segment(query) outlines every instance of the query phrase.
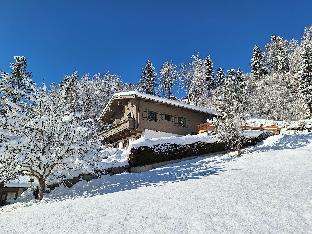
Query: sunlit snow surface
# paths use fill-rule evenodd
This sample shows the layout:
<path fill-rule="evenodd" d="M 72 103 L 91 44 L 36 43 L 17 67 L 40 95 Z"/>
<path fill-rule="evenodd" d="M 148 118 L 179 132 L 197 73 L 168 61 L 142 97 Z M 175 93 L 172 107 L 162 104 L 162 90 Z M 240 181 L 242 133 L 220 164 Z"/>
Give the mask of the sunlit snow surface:
<path fill-rule="evenodd" d="M 232 158 L 229 154 L 210 157 L 203 157 L 168 165 L 151 171 L 135 174 L 126 173 L 112 176 L 106 176 L 90 182 L 81 182 L 71 188 L 58 188 L 46 197 L 42 203 L 28 202 L 20 202 L 2 208 L 0 212 L 0 230 L 4 233 L 218 233 L 222 232 L 229 233 L 312 233 L 312 133 L 296 134 L 289 134 L 270 137 L 257 147 L 248 148 L 240 158 Z M 26 193 L 23 199 L 27 200 Z"/>

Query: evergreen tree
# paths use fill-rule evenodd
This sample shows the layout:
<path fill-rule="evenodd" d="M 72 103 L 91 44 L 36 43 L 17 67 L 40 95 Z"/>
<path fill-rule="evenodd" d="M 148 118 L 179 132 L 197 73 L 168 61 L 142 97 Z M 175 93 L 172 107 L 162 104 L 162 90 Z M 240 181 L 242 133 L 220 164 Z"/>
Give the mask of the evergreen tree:
<path fill-rule="evenodd" d="M 147 60 L 145 67 L 142 70 L 142 72 L 140 82 L 140 88 L 139 90 L 144 93 L 152 95 L 155 95 L 156 79 L 157 74 L 156 73 L 152 63 L 150 60 Z"/>
<path fill-rule="evenodd" d="M 74 73 L 69 76 L 65 76 L 63 80 L 60 85 L 61 91 L 65 102 L 69 104 L 69 111 L 72 112 L 79 111 L 78 104 L 78 80 L 79 76 L 77 71 L 74 72 Z"/>
<path fill-rule="evenodd" d="M 236 72 L 236 77 L 238 81 L 239 82 L 243 82 L 244 81 L 244 77 L 243 73 L 239 67 Z"/>
<path fill-rule="evenodd" d="M 223 70 L 220 66 L 217 70 L 216 79 L 216 87 L 220 86 L 221 84 L 222 86 L 225 81 L 225 77 L 226 78 Z"/>
<path fill-rule="evenodd" d="M 244 78 L 241 71 L 239 69 L 237 72 L 233 69 L 228 70 L 228 77 L 227 79 L 221 88 L 223 88 L 219 91 L 223 93 L 218 97 L 216 104 L 219 112 L 223 114 L 223 117 L 217 121 L 217 131 L 219 136 L 222 141 L 226 142 L 228 147 L 232 150 L 237 150 L 239 155 L 242 147 L 243 139 L 241 127 L 244 121 L 245 115 L 245 108 L 247 100 L 246 90 L 246 86 Z"/>
<path fill-rule="evenodd" d="M 16 158 L 18 152 L 13 146 L 22 143 L 23 139 L 14 135 L 22 130 L 18 126 L 18 124 L 14 124 L 14 121 L 18 115 L 28 116 L 29 118 L 33 117 L 31 110 L 33 109 L 35 91 L 31 73 L 27 71 L 27 59 L 22 56 L 14 56 L 15 62 L 11 64 L 11 73 L 2 72 L 0 75 L 0 97 L 1 95 L 0 104 L 0 147 L 0 183 L 16 177 L 17 173 L 16 167 L 18 166 Z"/>
<path fill-rule="evenodd" d="M 192 76 L 192 72 L 190 68 L 190 64 L 188 63 L 186 64 L 181 64 L 179 68 L 178 76 L 179 82 L 179 87 L 181 91 L 181 92 L 184 96 L 184 100 L 187 100 L 188 104 L 189 102 L 189 96 L 191 84 Z"/>
<path fill-rule="evenodd" d="M 285 73 L 289 71 L 290 70 L 289 63 L 289 45 L 288 41 L 279 36 L 275 35 L 271 36 L 271 41 L 266 46 L 266 51 L 265 56 L 266 62 L 272 73 L 276 72 Z"/>
<path fill-rule="evenodd" d="M 208 92 L 211 93 L 211 91 L 215 86 L 214 72 L 212 58 L 211 60 L 210 56 L 207 56 L 204 61 L 204 70 L 207 88 Z"/>
<path fill-rule="evenodd" d="M 264 66 L 264 62 L 263 53 L 260 48 L 259 46 L 255 45 L 254 49 L 253 47 L 253 52 L 251 60 L 251 71 L 252 73 L 255 78 L 259 78 L 266 74 L 266 70 Z"/>
<path fill-rule="evenodd" d="M 173 63 L 169 62 L 165 62 L 162 66 L 159 73 L 160 75 L 160 90 L 163 96 L 170 99 L 173 98 L 173 86 L 178 76 L 176 69 L 176 67 Z"/>
<path fill-rule="evenodd" d="M 227 71 L 227 75 L 226 82 L 231 81 L 235 81 L 236 79 L 236 73 L 235 69 L 231 69 Z M 227 84 L 229 84 L 228 82 Z"/>
<path fill-rule="evenodd" d="M 206 74 L 206 67 L 203 59 L 200 58 L 199 55 L 193 55 L 192 57 L 192 61 L 190 65 L 190 69 L 191 77 L 189 89 L 188 96 L 189 103 L 196 105 L 199 105 L 206 100 L 209 94 L 210 89 L 207 89 Z"/>
<path fill-rule="evenodd" d="M 32 77 L 31 73 L 27 71 L 27 59 L 23 56 L 14 56 L 15 62 L 10 65 L 12 70 L 10 74 L 4 73 L 4 72 L 0 74 L 1 79 L 0 80 L 0 90 L 1 96 L 7 98 L 7 100 L 15 104 L 19 103 L 21 107 L 25 108 L 31 104 L 31 96 L 34 91 L 34 85 L 33 87 Z"/>
<path fill-rule="evenodd" d="M 299 90 L 303 97 L 307 106 L 308 106 L 310 117 L 312 117 L 312 27 L 308 28 L 306 28 L 303 37 L 301 45 L 301 56 L 302 58 L 300 66 L 299 77 Z"/>

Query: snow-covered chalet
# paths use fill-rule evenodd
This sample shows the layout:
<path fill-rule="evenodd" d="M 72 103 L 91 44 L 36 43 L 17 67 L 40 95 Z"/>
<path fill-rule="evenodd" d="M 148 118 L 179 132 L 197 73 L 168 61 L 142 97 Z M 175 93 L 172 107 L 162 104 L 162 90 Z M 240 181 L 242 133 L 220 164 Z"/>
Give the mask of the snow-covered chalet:
<path fill-rule="evenodd" d="M 141 93 L 136 91 L 131 91 L 129 92 L 122 92 L 114 94 L 104 109 L 100 117 L 100 119 L 105 127 L 101 134 L 104 142 L 112 144 L 116 147 L 121 148 L 125 148 L 133 141 L 143 136 L 147 138 L 151 138 L 174 135 L 180 135 L 195 134 L 197 131 L 197 125 L 203 123 L 217 115 L 216 111 L 188 104 L 178 101 Z"/>

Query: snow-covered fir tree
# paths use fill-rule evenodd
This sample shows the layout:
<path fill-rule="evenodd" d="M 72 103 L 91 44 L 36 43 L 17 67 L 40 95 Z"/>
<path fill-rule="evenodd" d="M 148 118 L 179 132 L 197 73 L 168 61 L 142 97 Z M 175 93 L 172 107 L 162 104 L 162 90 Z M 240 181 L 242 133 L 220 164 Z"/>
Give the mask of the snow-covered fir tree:
<path fill-rule="evenodd" d="M 192 72 L 190 68 L 190 64 L 181 64 L 179 67 L 178 74 L 178 78 L 179 88 L 181 91 L 182 94 L 183 92 L 184 100 L 186 100 L 189 104 L 189 96 L 188 96 L 190 88 L 192 77 Z"/>
<path fill-rule="evenodd" d="M 244 82 L 244 78 L 245 78 L 243 74 L 243 72 L 239 67 L 236 72 L 236 77 L 239 82 Z"/>
<path fill-rule="evenodd" d="M 216 87 L 217 87 L 223 84 L 225 81 L 226 76 L 225 75 L 222 67 L 220 67 L 217 69 L 216 80 Z"/>
<path fill-rule="evenodd" d="M 210 91 L 207 86 L 206 77 L 206 67 L 204 63 L 204 60 L 197 55 L 193 55 L 192 57 L 192 61 L 189 67 L 191 75 L 191 79 L 190 81 L 188 93 L 188 97 L 189 103 L 196 105 L 201 105 L 204 100 L 208 97 Z"/>
<path fill-rule="evenodd" d="M 268 68 L 271 73 L 278 72 L 285 73 L 289 71 L 290 70 L 289 63 L 289 42 L 281 37 L 279 36 L 275 35 L 271 36 L 271 41 L 266 45 L 265 58 L 265 64 Z"/>
<path fill-rule="evenodd" d="M 13 146 L 19 145 L 23 140 L 15 134 L 21 131 L 15 123 L 17 116 L 21 115 L 26 116 L 30 116 L 34 101 L 33 93 L 34 91 L 34 85 L 32 81 L 31 73 L 27 71 L 27 59 L 22 56 L 14 56 L 15 62 L 11 64 L 11 73 L 2 72 L 0 75 L 0 96 L 1 94 L 0 105 L 1 109 L 0 116 L 0 158 L 0 173 L 2 175 L 0 180 L 6 180 L 14 178 L 18 172 L 16 169 L 17 165 L 17 161 L 16 156 L 18 152 Z"/>
<path fill-rule="evenodd" d="M 235 81 L 236 79 L 236 70 L 234 69 L 229 69 L 227 72 L 226 81 L 230 81 L 228 80 L 232 81 L 230 80 Z M 231 83 L 227 82 L 226 85 Z"/>
<path fill-rule="evenodd" d="M 222 141 L 226 142 L 228 147 L 233 150 L 237 150 L 239 154 L 242 147 L 243 141 L 243 137 L 241 133 L 241 127 L 244 121 L 245 115 L 245 107 L 247 95 L 246 94 L 246 85 L 243 74 L 239 70 L 238 72 L 233 69 L 229 69 L 227 79 L 223 85 L 219 87 L 219 91 L 218 95 L 214 101 L 216 107 L 219 112 L 223 114 L 222 118 L 218 119 L 216 123 L 217 127 L 217 132 L 219 136 Z"/>
<path fill-rule="evenodd" d="M 301 48 L 301 60 L 300 69 L 298 73 L 299 85 L 299 90 L 303 97 L 308 108 L 309 114 L 311 118 L 312 116 L 312 27 L 308 28 L 306 28 L 302 39 Z"/>
<path fill-rule="evenodd" d="M 8 99 L 11 103 L 18 104 L 22 107 L 26 108 L 31 101 L 31 94 L 34 90 L 31 73 L 27 71 L 27 59 L 23 56 L 14 56 L 15 62 L 10 65 L 12 70 L 10 74 L 3 72 L 0 74 L 1 78 L 0 83 L 0 92 L 2 97 Z"/>
<path fill-rule="evenodd" d="M 69 76 L 65 76 L 60 85 L 63 93 L 64 101 L 65 102 L 69 104 L 70 111 L 73 112 L 78 111 L 78 83 L 79 75 L 77 71 L 75 71 Z"/>
<path fill-rule="evenodd" d="M 157 75 L 155 71 L 155 69 L 151 61 L 149 60 L 148 59 L 142 71 L 140 82 L 140 86 L 139 90 L 144 93 L 152 95 L 155 95 L 156 79 Z"/>
<path fill-rule="evenodd" d="M 213 62 L 210 56 L 207 56 L 204 60 L 205 73 L 206 83 L 207 87 L 206 87 L 209 93 L 211 92 L 211 91 L 215 86 L 214 70 L 213 66 Z"/>
<path fill-rule="evenodd" d="M 255 78 L 259 78 L 266 74 L 266 71 L 264 63 L 263 53 L 259 46 L 255 45 L 254 49 L 253 47 L 253 52 L 251 60 L 251 72 Z"/>
<path fill-rule="evenodd" d="M 173 86 L 176 80 L 177 80 L 178 74 L 176 68 L 176 66 L 171 62 L 166 61 L 162 66 L 159 73 L 160 75 L 160 80 L 159 84 L 160 91 L 162 96 L 170 99 L 174 98 L 173 93 Z"/>

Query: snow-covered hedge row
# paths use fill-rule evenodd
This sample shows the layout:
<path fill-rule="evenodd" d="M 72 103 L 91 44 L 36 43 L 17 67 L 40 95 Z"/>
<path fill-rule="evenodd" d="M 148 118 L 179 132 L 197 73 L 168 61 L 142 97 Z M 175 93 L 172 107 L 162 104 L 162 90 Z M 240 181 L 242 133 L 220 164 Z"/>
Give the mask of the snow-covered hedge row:
<path fill-rule="evenodd" d="M 175 137 L 170 137 L 162 138 L 151 140 L 145 139 L 141 139 L 133 144 L 130 150 L 128 159 L 130 167 L 142 166 L 156 163 L 168 161 L 181 159 L 189 157 L 203 155 L 211 153 L 219 152 L 227 150 L 227 144 L 218 140 L 216 136 L 198 135 L 193 136 Z M 265 132 L 257 132 L 258 133 L 251 136 L 247 135 L 244 136 L 243 146 L 248 146 L 253 145 L 272 135 L 271 133 Z"/>

